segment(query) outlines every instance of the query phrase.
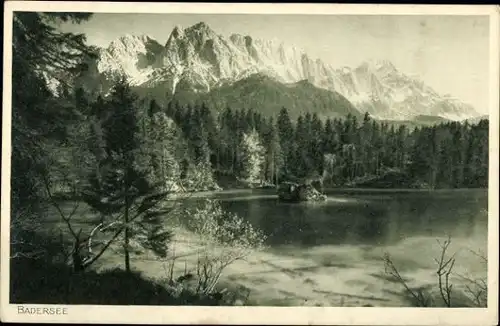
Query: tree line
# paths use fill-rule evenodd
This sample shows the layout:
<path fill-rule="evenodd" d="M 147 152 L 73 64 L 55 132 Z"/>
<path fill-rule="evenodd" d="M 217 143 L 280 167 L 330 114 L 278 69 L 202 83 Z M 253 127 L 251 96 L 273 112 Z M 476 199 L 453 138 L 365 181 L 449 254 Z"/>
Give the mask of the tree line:
<path fill-rule="evenodd" d="M 399 173 L 404 180 L 394 183 L 394 187 L 441 188 L 487 187 L 488 175 L 488 120 L 484 119 L 476 124 L 449 122 L 409 129 L 406 125 L 397 125 L 373 120 L 367 112 L 360 122 L 355 115 L 348 115 L 343 119 L 338 118 L 321 120 L 316 113 L 303 113 L 293 122 L 287 109 L 283 108 L 277 117 L 267 117 L 255 110 L 247 110 L 228 107 L 220 112 L 214 112 L 204 104 L 183 106 L 172 102 L 163 108 L 152 99 L 149 107 L 157 114 L 162 114 L 172 119 L 175 125 L 179 127 L 192 155 L 184 157 L 184 161 L 196 163 L 204 162 L 215 174 L 230 175 L 254 183 L 267 183 L 276 184 L 284 180 L 322 179 L 328 186 L 354 186 L 367 180 L 380 178 L 392 173 Z"/>

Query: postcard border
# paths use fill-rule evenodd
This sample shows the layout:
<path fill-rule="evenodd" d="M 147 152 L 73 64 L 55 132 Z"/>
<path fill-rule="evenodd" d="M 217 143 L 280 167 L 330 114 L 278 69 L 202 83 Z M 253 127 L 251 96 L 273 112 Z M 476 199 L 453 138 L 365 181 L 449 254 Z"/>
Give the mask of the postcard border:
<path fill-rule="evenodd" d="M 186 324 L 280 324 L 287 325 L 300 324 L 433 325 L 441 324 L 466 325 L 494 325 L 498 319 L 498 148 L 499 68 L 499 11 L 497 6 L 461 5 L 363 5 L 341 4 L 268 4 L 174 3 L 118 3 L 84 2 L 9 1 L 5 4 L 4 19 L 4 72 L 2 142 L 2 164 L 1 225 L 2 229 L 0 246 L 1 252 L 0 317 L 2 321 L 15 322 L 67 323 Z M 9 299 L 10 183 L 11 108 L 12 20 L 12 11 L 83 11 L 87 12 L 186 13 L 305 14 L 332 14 L 347 15 L 351 14 L 374 15 L 486 15 L 490 17 L 490 122 L 489 177 L 488 264 L 489 308 L 477 309 L 462 308 L 458 309 L 420 308 L 360 308 L 306 307 L 213 307 L 115 306 L 65 305 L 69 314 L 56 316 L 44 315 L 21 315 L 17 313 L 18 305 L 8 303 Z M 24 305 L 32 307 L 52 307 L 55 305 Z"/>

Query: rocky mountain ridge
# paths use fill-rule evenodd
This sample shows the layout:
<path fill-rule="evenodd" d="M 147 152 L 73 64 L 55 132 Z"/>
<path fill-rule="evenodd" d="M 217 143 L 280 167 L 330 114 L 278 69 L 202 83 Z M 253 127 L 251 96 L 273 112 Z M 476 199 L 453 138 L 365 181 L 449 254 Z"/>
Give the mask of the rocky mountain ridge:
<path fill-rule="evenodd" d="M 132 84 L 144 88 L 157 88 L 168 94 L 173 94 L 181 90 L 196 93 L 208 93 L 217 88 L 230 85 L 256 74 L 263 74 L 284 84 L 291 84 L 306 80 L 316 87 L 339 93 L 349 100 L 361 113 L 366 112 L 379 119 L 405 120 L 422 115 L 437 116 L 452 120 L 461 120 L 479 115 L 473 107 L 448 96 L 441 95 L 420 81 L 401 72 L 390 62 L 385 60 L 370 60 L 354 68 L 347 67 L 335 68 L 319 59 L 312 59 L 303 50 L 279 41 L 254 39 L 250 36 L 235 34 L 225 37 L 215 32 L 206 24 L 202 22 L 184 29 L 178 26 L 173 29 L 165 45 L 146 35 L 137 36 L 126 35 L 110 43 L 108 47 L 100 50 L 99 58 L 93 68 L 92 75 L 99 76 L 100 84 L 120 74 L 126 75 Z"/>

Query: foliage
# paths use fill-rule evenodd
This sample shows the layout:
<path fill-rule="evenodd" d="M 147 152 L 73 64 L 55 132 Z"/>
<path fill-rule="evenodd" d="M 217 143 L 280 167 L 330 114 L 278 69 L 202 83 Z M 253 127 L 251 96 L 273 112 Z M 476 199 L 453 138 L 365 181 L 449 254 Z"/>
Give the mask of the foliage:
<path fill-rule="evenodd" d="M 234 214 L 223 210 L 217 201 L 207 200 L 203 206 L 190 213 L 188 227 L 196 236 L 198 241 L 199 247 L 197 251 L 198 259 L 195 273 L 198 280 L 196 290 L 205 293 L 211 293 L 215 288 L 225 268 L 238 260 L 243 259 L 255 251 L 262 249 L 264 245 L 265 237 L 261 231 L 255 228 L 248 222 Z"/>
<path fill-rule="evenodd" d="M 138 239 L 142 246 L 153 251 L 160 256 L 166 256 L 166 245 L 170 237 L 170 233 L 164 229 L 163 217 L 167 214 L 169 210 L 162 209 L 159 204 L 166 198 L 168 192 L 162 191 L 161 186 L 157 181 L 150 178 L 150 168 L 147 163 L 150 156 L 144 141 L 140 136 L 137 115 L 136 98 L 124 79 L 117 81 L 110 96 L 105 102 L 107 113 L 100 122 L 103 132 L 102 140 L 106 154 L 98 159 L 98 167 L 89 174 L 89 186 L 83 191 L 83 198 L 88 205 L 101 214 L 102 220 L 98 228 L 101 232 L 105 229 L 113 232 L 111 239 L 107 241 L 98 254 L 91 256 L 81 268 L 85 267 L 96 260 L 111 243 L 118 240 L 123 234 L 123 248 L 125 255 L 125 269 L 130 272 L 130 240 L 134 238 Z"/>
<path fill-rule="evenodd" d="M 265 152 L 260 140 L 258 134 L 254 129 L 249 133 L 244 134 L 241 146 L 242 150 L 242 155 L 243 167 L 242 176 L 244 180 L 251 184 L 259 184 L 262 180 L 264 164 L 264 156 Z"/>
<path fill-rule="evenodd" d="M 48 203 L 42 178 L 47 174 L 50 167 L 47 163 L 51 148 L 48 148 L 48 143 L 59 144 L 65 141 L 68 133 L 68 121 L 74 118 L 75 111 L 63 101 L 56 97 L 49 84 L 62 84 L 80 69 L 85 56 L 93 53 L 85 44 L 85 36 L 61 32 L 56 29 L 57 22 L 71 20 L 77 22 L 88 19 L 91 14 L 16 12 L 13 17 L 12 70 L 12 135 L 11 208 L 13 225 L 17 225 L 12 244 L 12 256 L 16 258 L 16 253 L 22 256 L 31 255 L 27 250 L 29 246 L 18 245 L 27 241 L 33 234 L 32 222 L 42 217 Z"/>
<path fill-rule="evenodd" d="M 154 180 L 160 180 L 162 190 L 167 191 L 176 190 L 180 182 L 181 173 L 179 156 L 176 152 L 176 142 L 178 138 L 176 127 L 173 121 L 166 116 L 164 112 L 157 112 L 151 115 L 149 123 L 147 127 L 148 135 L 147 140 L 151 158 L 152 171 Z"/>
<path fill-rule="evenodd" d="M 264 161 L 264 179 L 268 182 L 278 184 L 279 182 L 279 176 L 284 164 L 283 152 L 281 148 L 279 135 L 275 125 L 272 116 L 268 122 L 264 122 L 262 129 L 262 141 L 264 148 L 265 152 Z"/>
<path fill-rule="evenodd" d="M 438 188 L 487 187 L 488 140 L 488 120 L 483 120 L 475 125 L 456 122 L 446 122 L 436 125 L 410 129 L 404 125 L 396 127 L 385 122 L 372 119 L 367 113 L 360 123 L 355 115 L 349 114 L 343 119 L 335 118 L 320 119 L 316 114 L 303 113 L 293 122 L 286 108 L 282 108 L 276 118 L 265 119 L 258 113 L 250 109 L 239 110 L 228 107 L 216 114 L 207 112 L 205 104 L 183 107 L 173 103 L 169 108 L 172 117 L 182 128 L 191 148 L 190 162 L 197 162 L 199 157 L 210 158 L 210 167 L 220 175 L 247 176 L 250 163 L 244 136 L 255 130 L 264 153 L 262 175 L 265 181 L 277 184 L 277 180 L 294 180 L 314 177 L 320 177 L 329 186 L 363 186 L 368 179 L 375 187 L 377 179 L 383 179 L 384 187 L 417 188 L 423 187 Z M 195 118 L 203 112 L 204 119 Z M 395 176 L 394 171 L 398 171 L 399 175 Z M 216 115 L 213 119 L 206 117 Z"/>
<path fill-rule="evenodd" d="M 212 170 L 210 164 L 206 162 L 204 163 L 199 163 L 196 165 L 189 165 L 188 170 L 185 180 L 183 180 L 184 189 L 188 191 L 198 191 L 217 190 L 221 189 L 217 184 L 213 176 Z"/>

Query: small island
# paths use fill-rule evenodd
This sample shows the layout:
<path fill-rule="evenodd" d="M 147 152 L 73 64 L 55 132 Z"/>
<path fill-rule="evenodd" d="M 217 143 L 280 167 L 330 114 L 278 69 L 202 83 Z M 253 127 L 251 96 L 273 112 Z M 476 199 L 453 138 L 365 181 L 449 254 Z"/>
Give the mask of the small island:
<path fill-rule="evenodd" d="M 278 190 L 278 198 L 283 201 L 293 202 L 314 201 L 326 201 L 327 196 L 321 193 L 315 189 L 312 185 L 308 184 L 302 184 L 290 182 L 284 182 L 279 185 Z"/>

